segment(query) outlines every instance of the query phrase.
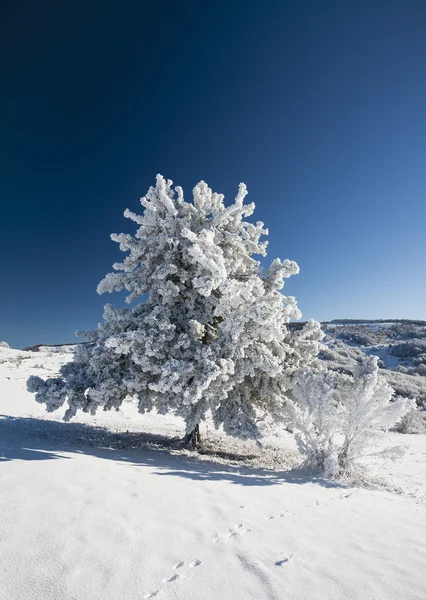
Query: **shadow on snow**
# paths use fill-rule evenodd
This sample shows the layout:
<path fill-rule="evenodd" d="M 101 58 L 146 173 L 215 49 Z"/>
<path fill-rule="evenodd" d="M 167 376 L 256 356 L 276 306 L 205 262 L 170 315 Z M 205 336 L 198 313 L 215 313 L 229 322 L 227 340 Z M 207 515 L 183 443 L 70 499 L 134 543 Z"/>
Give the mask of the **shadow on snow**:
<path fill-rule="evenodd" d="M 237 466 L 214 462 L 215 457 L 238 461 L 242 461 L 253 456 L 203 450 L 202 455 L 209 455 L 211 460 L 204 460 L 195 452 L 190 455 L 182 450 L 182 443 L 180 439 L 142 432 L 115 432 L 106 428 L 78 423 L 68 423 L 28 417 L 15 417 L 0 415 L 0 467 L 3 461 L 20 460 L 46 460 L 71 459 L 73 454 L 93 456 L 125 464 L 150 467 L 157 476 L 175 476 L 197 481 L 208 481 L 215 480 L 228 481 L 234 484 L 248 486 L 274 485 L 283 483 L 294 484 L 312 483 L 326 487 L 346 487 L 310 474 L 305 470 L 299 469 L 288 471 L 257 468 L 243 465 Z"/>

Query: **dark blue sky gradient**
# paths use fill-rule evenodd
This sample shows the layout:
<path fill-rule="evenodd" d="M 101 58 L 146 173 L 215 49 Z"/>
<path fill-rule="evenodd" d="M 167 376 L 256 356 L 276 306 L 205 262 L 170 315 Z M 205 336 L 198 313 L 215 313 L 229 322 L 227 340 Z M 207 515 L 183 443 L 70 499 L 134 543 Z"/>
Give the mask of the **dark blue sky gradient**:
<path fill-rule="evenodd" d="M 140 199 L 159 171 L 189 192 L 201 178 L 215 190 L 234 197 L 239 180 L 249 185 L 249 199 L 257 204 L 255 220 L 263 220 L 270 230 L 269 256 L 297 260 L 302 272 L 288 281 L 284 292 L 296 296 L 305 318 L 426 318 L 426 3 L 422 1 L 377 2 L 195 1 L 33 1 L 5 3 L 0 16 L 0 65 L 2 75 L 0 157 L 0 275 L 0 337 L 17 348 L 36 343 L 73 342 L 75 330 L 97 326 L 105 302 L 123 303 L 121 295 L 97 296 L 95 286 L 121 254 L 109 233 L 135 230 L 121 215 L 126 207 L 138 211 Z"/>

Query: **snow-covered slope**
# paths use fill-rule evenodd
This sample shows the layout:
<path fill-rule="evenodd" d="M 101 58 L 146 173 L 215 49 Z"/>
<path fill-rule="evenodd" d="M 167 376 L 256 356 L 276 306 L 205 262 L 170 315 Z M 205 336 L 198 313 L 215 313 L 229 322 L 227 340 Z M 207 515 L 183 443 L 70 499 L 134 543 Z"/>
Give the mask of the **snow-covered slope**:
<path fill-rule="evenodd" d="M 328 483 L 299 469 L 287 470 L 299 460 L 289 435 L 266 439 L 266 450 L 220 438 L 221 457 L 203 456 L 198 459 L 182 452 L 170 438 L 181 435 L 183 424 L 171 417 L 140 416 L 127 404 L 120 413 L 77 418 L 76 422 L 62 423 L 59 414 L 46 415 L 24 388 L 27 375 L 55 373 L 69 355 L 20 352 L 0 348 L 0 600 L 133 600 L 146 598 L 200 600 L 352 600 L 422 600 L 426 595 L 426 436 L 392 436 L 413 446 L 403 462 L 381 471 L 389 480 L 389 490 L 356 489 Z M 261 464 L 263 451 L 266 465 L 275 457 L 280 469 L 263 470 L 244 463 Z M 404 495 L 390 491 L 392 481 L 406 489 Z"/>
<path fill-rule="evenodd" d="M 327 362 L 327 367 L 347 372 L 351 372 L 355 363 L 365 354 L 378 356 L 382 374 L 395 391 L 395 394 L 416 399 L 419 408 L 426 408 L 426 322 L 410 321 L 384 323 L 369 322 L 361 323 L 326 323 L 321 326 L 326 334 L 325 342 L 327 346 L 326 350 L 320 353 L 320 357 Z"/>

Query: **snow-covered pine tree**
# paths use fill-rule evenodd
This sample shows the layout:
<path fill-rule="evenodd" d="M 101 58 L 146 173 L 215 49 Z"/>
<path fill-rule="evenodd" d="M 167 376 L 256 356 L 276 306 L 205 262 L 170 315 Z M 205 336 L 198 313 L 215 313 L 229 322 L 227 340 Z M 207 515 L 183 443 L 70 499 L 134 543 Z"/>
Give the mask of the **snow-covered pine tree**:
<path fill-rule="evenodd" d="M 134 397 L 140 413 L 155 409 L 161 414 L 172 412 L 186 420 L 187 441 L 195 445 L 199 439 L 199 425 L 211 409 L 216 427 L 222 425 L 228 434 L 245 438 L 257 438 L 259 434 L 257 419 L 261 412 L 279 416 L 286 397 L 288 375 L 296 369 L 308 365 L 316 356 L 322 335 L 318 322 L 310 321 L 298 331 L 292 331 L 285 324 L 301 316 L 294 298 L 281 295 L 283 280 L 299 271 L 296 262 L 276 259 L 265 274 L 254 255 L 266 255 L 266 243 L 259 240 L 267 232 L 261 222 L 254 224 L 244 220 L 254 211 L 254 204 L 244 204 L 247 188 L 241 183 L 236 200 L 226 207 L 223 195 L 215 193 L 202 181 L 193 189 L 193 202 L 185 201 L 181 187 L 172 188 L 172 182 L 158 175 L 156 184 L 141 201 L 145 210 L 141 216 L 126 210 L 124 214 L 139 226 L 135 235 L 113 234 L 112 239 L 120 244 L 120 249 L 129 253 L 98 286 L 98 293 L 128 290 L 128 303 L 140 300 L 133 307 L 121 309 L 106 305 L 103 322 L 95 330 L 83 333 L 90 343 L 78 347 L 73 361 L 63 367 L 59 378 L 44 380 L 34 376 L 29 379 L 28 388 L 50 412 L 68 402 L 65 419 L 71 418 L 79 409 L 94 414 L 100 406 L 105 410 L 118 409 L 126 397 Z"/>

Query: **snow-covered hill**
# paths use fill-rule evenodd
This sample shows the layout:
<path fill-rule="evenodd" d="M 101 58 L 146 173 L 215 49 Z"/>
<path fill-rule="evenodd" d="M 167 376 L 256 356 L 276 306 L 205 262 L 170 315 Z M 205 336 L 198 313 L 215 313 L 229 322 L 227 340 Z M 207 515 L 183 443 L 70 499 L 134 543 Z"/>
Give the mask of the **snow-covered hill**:
<path fill-rule="evenodd" d="M 356 363 L 365 354 L 378 356 L 382 374 L 398 395 L 411 398 L 415 398 L 420 409 L 426 409 L 426 324 L 422 322 L 411 321 L 389 322 L 344 322 L 324 323 L 322 327 L 326 334 L 325 341 L 327 348 L 320 353 L 320 357 L 324 360 L 329 368 L 350 373 Z"/>
<path fill-rule="evenodd" d="M 301 470 L 292 438 L 287 433 L 266 438 L 264 451 L 250 443 L 234 442 L 207 432 L 206 454 L 198 457 L 180 449 L 176 440 L 183 432 L 183 424 L 173 417 L 141 416 L 128 404 L 118 413 L 76 418 L 75 422 L 62 423 L 60 413 L 46 414 L 24 387 L 28 374 L 55 374 L 70 354 L 47 352 L 23 352 L 0 348 L 0 600 L 131 600 L 152 598 L 198 600 L 344 600 L 420 600 L 426 597 L 426 436 L 391 435 L 412 447 L 403 462 L 382 468 L 380 475 L 387 479 L 387 489 L 362 489 L 329 483 Z M 221 450 L 218 456 L 210 454 L 213 443 Z M 402 487 L 404 494 L 390 490 Z"/>

